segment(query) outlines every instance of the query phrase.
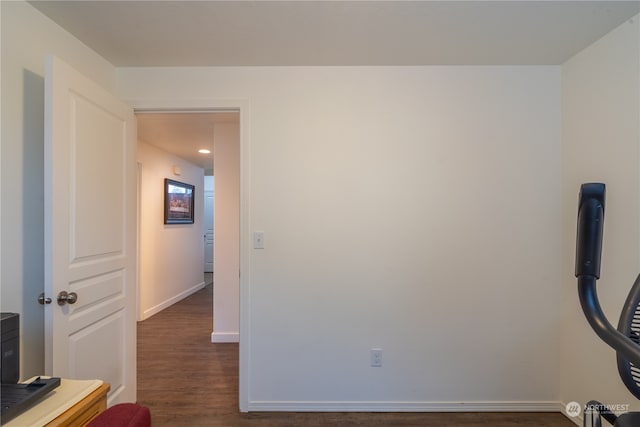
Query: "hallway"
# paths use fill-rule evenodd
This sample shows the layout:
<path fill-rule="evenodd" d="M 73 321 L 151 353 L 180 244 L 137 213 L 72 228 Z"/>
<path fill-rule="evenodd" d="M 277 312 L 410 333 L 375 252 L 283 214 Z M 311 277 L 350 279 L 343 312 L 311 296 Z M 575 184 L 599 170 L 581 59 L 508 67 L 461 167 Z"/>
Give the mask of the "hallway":
<path fill-rule="evenodd" d="M 197 426 L 234 425 L 225 421 L 227 414 L 237 418 L 238 410 L 238 344 L 211 344 L 213 286 L 208 286 L 148 319 L 138 323 L 138 402 L 151 408 L 153 427 L 168 426 Z"/>

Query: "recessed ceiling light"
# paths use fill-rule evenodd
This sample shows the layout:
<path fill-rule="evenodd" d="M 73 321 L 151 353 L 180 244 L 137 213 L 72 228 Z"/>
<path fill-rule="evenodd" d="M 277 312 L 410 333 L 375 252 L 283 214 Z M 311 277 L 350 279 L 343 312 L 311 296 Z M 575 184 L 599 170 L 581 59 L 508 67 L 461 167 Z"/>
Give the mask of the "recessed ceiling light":
<path fill-rule="evenodd" d="M 199 153 L 204 154 L 210 154 L 211 152 L 210 150 L 206 149 L 202 149 L 198 150 Z"/>

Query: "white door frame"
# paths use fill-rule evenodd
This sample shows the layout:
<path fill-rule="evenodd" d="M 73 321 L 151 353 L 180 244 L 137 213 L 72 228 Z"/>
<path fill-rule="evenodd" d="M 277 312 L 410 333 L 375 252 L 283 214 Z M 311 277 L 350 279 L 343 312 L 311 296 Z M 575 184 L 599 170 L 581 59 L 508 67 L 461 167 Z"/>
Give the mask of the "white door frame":
<path fill-rule="evenodd" d="M 250 177 L 250 115 L 248 98 L 237 100 L 124 100 L 133 108 L 135 113 L 141 112 L 148 113 L 191 113 L 237 111 L 240 115 L 240 243 L 240 287 L 239 306 L 240 316 L 239 323 L 240 333 L 239 356 L 239 407 L 241 412 L 248 412 L 249 368 L 248 352 L 250 333 L 250 305 L 249 296 L 251 264 L 251 258 L 250 245 L 244 243 L 250 235 Z"/>

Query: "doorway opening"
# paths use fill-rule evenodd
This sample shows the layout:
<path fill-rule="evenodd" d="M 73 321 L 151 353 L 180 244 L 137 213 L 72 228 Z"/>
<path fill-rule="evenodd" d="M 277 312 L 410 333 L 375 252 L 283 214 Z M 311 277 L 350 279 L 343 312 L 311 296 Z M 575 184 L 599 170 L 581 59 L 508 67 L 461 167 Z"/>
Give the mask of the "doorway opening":
<path fill-rule="evenodd" d="M 240 148 L 240 111 L 212 111 L 202 112 L 136 111 L 138 126 L 138 158 L 141 165 L 140 224 L 139 230 L 140 254 L 139 306 L 138 319 L 144 320 L 203 288 L 207 283 L 204 273 L 213 273 L 214 289 L 214 318 L 211 342 L 239 342 L 239 231 L 240 180 L 239 176 Z M 163 195 L 160 190 L 166 178 L 194 185 L 194 223 L 173 225 L 162 223 L 160 212 L 165 209 Z"/>
<path fill-rule="evenodd" d="M 235 150 L 236 158 L 235 163 L 237 170 L 235 174 L 239 190 L 238 212 L 234 217 L 238 221 L 239 237 L 235 239 L 238 250 L 234 250 L 239 259 L 239 268 L 232 273 L 239 282 L 239 289 L 230 293 L 230 297 L 235 298 L 237 302 L 228 304 L 226 308 L 235 310 L 234 316 L 229 316 L 235 323 L 235 328 L 227 332 L 221 329 L 225 324 L 217 319 L 217 315 L 225 312 L 224 308 L 218 311 L 218 304 L 224 303 L 224 297 L 217 297 L 221 287 L 219 282 L 220 266 L 219 251 L 214 250 L 214 271 L 216 275 L 214 282 L 214 314 L 212 342 L 239 342 L 238 355 L 238 402 L 241 411 L 248 411 L 248 343 L 250 339 L 249 308 L 249 275 L 244 273 L 251 271 L 251 253 L 248 247 L 241 244 L 249 234 L 250 225 L 249 216 L 250 207 L 247 197 L 251 188 L 249 123 L 250 109 L 248 99 L 232 99 L 230 100 L 141 100 L 133 103 L 134 111 L 139 115 L 157 113 L 234 113 L 239 123 L 237 127 L 239 145 Z M 216 171 L 215 196 L 218 203 L 214 203 L 214 208 L 221 206 L 220 181 L 220 165 L 214 164 Z M 215 231 L 214 245 L 218 246 L 220 238 L 220 226 Z M 214 160 L 217 155 L 214 151 Z"/>

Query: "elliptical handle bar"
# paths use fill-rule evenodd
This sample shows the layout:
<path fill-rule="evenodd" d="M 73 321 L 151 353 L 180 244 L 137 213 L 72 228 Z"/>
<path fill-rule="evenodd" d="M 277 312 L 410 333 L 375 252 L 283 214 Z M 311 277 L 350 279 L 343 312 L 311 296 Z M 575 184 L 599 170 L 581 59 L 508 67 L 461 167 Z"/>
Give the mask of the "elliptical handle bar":
<path fill-rule="evenodd" d="M 605 197 L 605 184 L 599 183 L 588 183 L 581 186 L 578 213 L 578 221 L 575 274 L 578 280 L 578 291 L 581 305 L 584 313 L 591 327 L 602 340 L 635 366 L 640 366 L 640 346 L 614 328 L 603 313 L 598 298 L 596 290 L 596 282 L 599 278 L 602 243 Z"/>

